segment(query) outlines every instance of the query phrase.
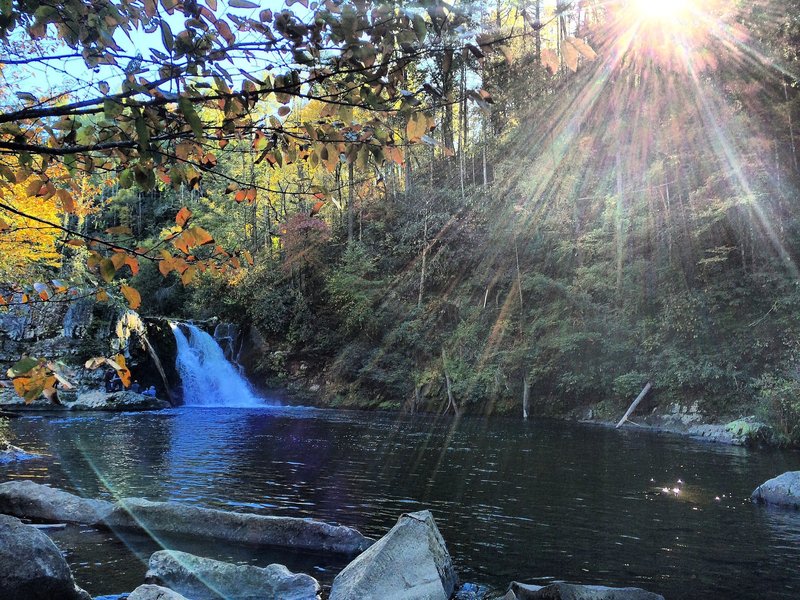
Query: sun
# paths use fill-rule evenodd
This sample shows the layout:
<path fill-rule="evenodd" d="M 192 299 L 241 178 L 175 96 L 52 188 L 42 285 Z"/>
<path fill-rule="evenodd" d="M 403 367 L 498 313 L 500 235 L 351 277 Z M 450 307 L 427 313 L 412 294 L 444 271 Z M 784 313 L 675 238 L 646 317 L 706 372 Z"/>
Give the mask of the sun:
<path fill-rule="evenodd" d="M 691 11 L 692 5 L 692 0 L 631 0 L 631 8 L 641 20 L 654 21 L 678 21 L 688 16 Z"/>

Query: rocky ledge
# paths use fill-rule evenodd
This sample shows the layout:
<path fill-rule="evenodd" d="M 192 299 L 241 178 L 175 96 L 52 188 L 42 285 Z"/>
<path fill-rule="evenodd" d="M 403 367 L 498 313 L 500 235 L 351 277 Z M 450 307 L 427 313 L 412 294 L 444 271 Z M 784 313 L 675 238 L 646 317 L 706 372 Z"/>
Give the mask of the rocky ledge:
<path fill-rule="evenodd" d="M 92 390 L 79 393 L 73 398 L 64 398 L 61 405 L 55 404 L 43 398 L 27 403 L 12 390 L 0 388 L 0 410 L 7 411 L 63 411 L 67 410 L 82 411 L 107 411 L 118 412 L 159 410 L 170 407 L 169 403 L 160 399 L 127 390 L 116 392 L 107 392 L 100 390 Z"/>
<path fill-rule="evenodd" d="M 154 502 L 139 498 L 123 498 L 117 502 L 95 499 L 85 499 L 61 490 L 30 481 L 10 481 L 0 485 L 0 513 L 38 521 L 60 523 L 76 523 L 104 528 L 145 531 L 247 544 L 271 546 L 352 555 L 361 552 L 374 542 L 352 528 L 311 519 L 242 513 L 202 508 L 180 503 Z"/>
<path fill-rule="evenodd" d="M 751 495 L 751 500 L 756 503 L 765 504 L 787 508 L 800 510 L 800 471 L 791 471 L 783 474 L 767 481 L 756 488 Z"/>

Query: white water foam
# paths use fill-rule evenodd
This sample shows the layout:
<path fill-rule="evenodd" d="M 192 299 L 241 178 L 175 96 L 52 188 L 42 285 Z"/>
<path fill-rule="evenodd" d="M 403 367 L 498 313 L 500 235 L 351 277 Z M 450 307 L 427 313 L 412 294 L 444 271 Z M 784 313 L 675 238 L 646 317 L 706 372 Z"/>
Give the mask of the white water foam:
<path fill-rule="evenodd" d="M 265 401 L 257 396 L 250 385 L 226 358 L 222 349 L 212 336 L 193 325 L 184 323 L 180 324 L 170 323 L 177 345 L 176 368 L 181 378 L 185 406 L 206 407 L 255 407 L 268 405 Z M 188 331 L 188 336 L 183 332 Z"/>

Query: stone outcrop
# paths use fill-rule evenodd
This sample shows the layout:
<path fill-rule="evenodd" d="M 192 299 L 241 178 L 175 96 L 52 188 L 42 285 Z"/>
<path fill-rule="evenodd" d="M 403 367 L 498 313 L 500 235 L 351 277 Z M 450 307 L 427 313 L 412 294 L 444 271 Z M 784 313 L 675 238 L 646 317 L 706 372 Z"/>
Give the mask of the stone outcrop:
<path fill-rule="evenodd" d="M 127 598 L 127 600 L 188 600 L 186 597 L 170 589 L 158 585 L 150 584 L 145 584 L 136 588 Z"/>
<path fill-rule="evenodd" d="M 363 536 L 355 529 L 311 519 L 250 514 L 202 508 L 180 503 L 154 502 L 138 498 L 127 498 L 115 503 L 102 500 L 84 499 L 67 492 L 29 481 L 10 481 L 0 485 L 0 512 L 20 517 L 49 522 L 88 524 L 103 527 L 150 531 L 238 543 L 275 546 L 307 551 L 340 553 L 347 555 L 357 554 L 370 546 L 372 540 Z"/>
<path fill-rule="evenodd" d="M 169 402 L 156 398 L 127 390 L 108 393 L 99 390 L 95 390 L 78 395 L 77 399 L 68 405 L 70 410 L 134 411 L 158 410 L 170 407 Z"/>
<path fill-rule="evenodd" d="M 448 600 L 453 592 L 457 578 L 444 541 L 429 510 L 402 515 L 396 525 L 382 538 L 355 559 L 335 578 L 329 600 Z"/>
<path fill-rule="evenodd" d="M 183 552 L 165 550 L 154 553 L 149 560 L 146 581 L 167 586 L 194 600 L 316 600 L 320 589 L 318 582 L 308 575 L 291 573 L 284 565 L 273 564 L 263 568 L 250 565 L 237 565 L 201 557 Z"/>
<path fill-rule="evenodd" d="M 97 389 L 75 394 L 59 394 L 62 404 L 58 405 L 42 398 L 28 404 L 11 389 L 0 389 L 0 409 L 7 409 L 17 411 L 63 411 L 67 410 L 82 411 L 104 411 L 115 412 L 158 410 L 171 407 L 168 401 L 127 390 L 110 393 Z"/>
<path fill-rule="evenodd" d="M 755 502 L 800 510 L 800 471 L 785 472 L 779 476 L 769 480 L 756 488 L 751 495 L 751 500 Z"/>
<path fill-rule="evenodd" d="M 105 521 L 110 527 L 140 528 L 184 536 L 203 537 L 239 543 L 291 548 L 299 550 L 331 552 L 352 555 L 364 550 L 373 542 L 354 529 L 345 526 L 329 524 L 318 520 L 289 517 L 260 515 L 203 508 L 178 503 L 154 502 L 137 498 L 122 499 Z"/>
<path fill-rule="evenodd" d="M 614 588 L 602 586 L 568 584 L 559 582 L 545 586 L 529 585 L 513 582 L 508 592 L 501 600 L 664 600 L 663 596 L 638 588 Z"/>
<path fill-rule="evenodd" d="M 76 586 L 68 565 L 57 547 L 46 535 L 35 528 L 24 524 L 16 518 L 0 515 L 0 597 L 4 600 L 91 600 L 88 594 Z"/>
<path fill-rule="evenodd" d="M 64 523 L 97 524 L 110 515 L 114 507 L 113 503 L 101 500 L 82 498 L 62 490 L 23 479 L 22 481 L 11 481 L 0 484 L 0 513 L 16 516 L 37 521 Z"/>

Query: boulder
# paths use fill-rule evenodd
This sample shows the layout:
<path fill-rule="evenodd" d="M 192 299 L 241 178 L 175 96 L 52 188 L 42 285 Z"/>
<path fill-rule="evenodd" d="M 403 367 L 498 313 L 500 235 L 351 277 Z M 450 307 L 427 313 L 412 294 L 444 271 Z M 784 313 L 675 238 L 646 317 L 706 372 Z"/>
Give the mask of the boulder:
<path fill-rule="evenodd" d="M 76 586 L 68 565 L 57 547 L 45 534 L 13 517 L 0 515 L 0 597 L 4 600 L 91 600 L 88 594 Z"/>
<path fill-rule="evenodd" d="M 221 598 L 228 600 L 316 600 L 320 589 L 318 582 L 309 575 L 292 573 L 283 565 L 273 564 L 263 568 L 250 565 L 236 565 L 177 551 L 162 550 L 153 554 L 149 560 L 146 582 L 162 584 L 194 600 L 217 600 Z"/>
<path fill-rule="evenodd" d="M 384 536 L 350 563 L 334 580 L 329 600 L 447 600 L 452 595 L 457 579 L 447 548 L 430 512 L 426 510 L 402 515 L 395 526 Z"/>
<path fill-rule="evenodd" d="M 107 501 L 82 498 L 61 490 L 27 480 L 11 481 L 0 484 L 0 513 L 7 514 L 38 521 L 66 523 L 97 524 L 110 515 L 114 507 L 113 503 Z"/>
<path fill-rule="evenodd" d="M 115 528 L 150 531 L 248 544 L 282 547 L 299 550 L 331 552 L 349 555 L 357 554 L 367 548 L 374 541 L 365 537 L 355 529 L 311 519 L 250 514 L 202 508 L 180 503 L 154 502 L 138 498 L 127 498 L 115 503 L 102 500 L 84 499 L 64 491 L 30 481 L 12 481 L 0 484 L 0 513 L 47 522 L 64 522 L 86 524 Z"/>
<path fill-rule="evenodd" d="M 753 502 L 773 505 L 796 509 L 800 509 L 800 471 L 791 471 L 771 479 L 757 487 L 752 493 L 751 498 Z"/>
<path fill-rule="evenodd" d="M 127 596 L 127 600 L 187 600 L 186 597 L 170 589 L 158 585 L 150 584 L 145 584 L 136 588 L 131 594 Z"/>
<path fill-rule="evenodd" d="M 331 552 L 352 555 L 363 551 L 373 542 L 354 529 L 339 525 L 332 525 L 318 520 L 289 517 L 260 515 L 203 508 L 181 503 L 154 502 L 138 498 L 127 498 L 120 500 L 113 512 L 104 520 L 108 526 L 113 527 L 150 530 L 183 536 L 202 537 L 241 543 L 291 548 L 299 550 Z"/>
<path fill-rule="evenodd" d="M 92 390 L 78 395 L 75 401 L 66 406 L 71 410 L 133 411 L 158 410 L 171 407 L 169 403 L 160 399 L 127 390 L 109 393 L 101 390 Z"/>
<path fill-rule="evenodd" d="M 0 440 L 0 464 L 3 464 L 25 460 L 38 457 L 39 455 L 26 452 L 22 449 Z"/>
<path fill-rule="evenodd" d="M 560 582 L 544 586 L 529 585 L 512 582 L 509 590 L 502 600 L 664 600 L 663 596 L 638 588 L 614 588 L 602 586 L 569 584 Z"/>

